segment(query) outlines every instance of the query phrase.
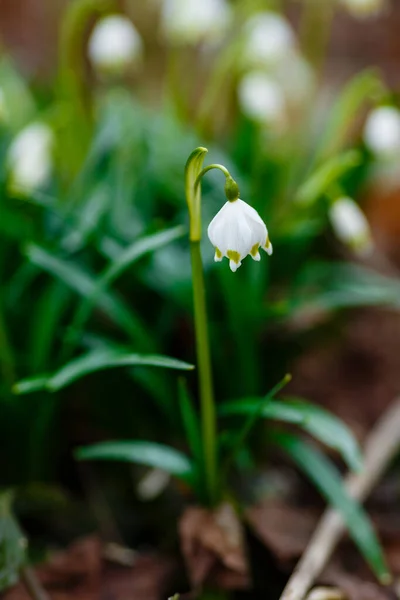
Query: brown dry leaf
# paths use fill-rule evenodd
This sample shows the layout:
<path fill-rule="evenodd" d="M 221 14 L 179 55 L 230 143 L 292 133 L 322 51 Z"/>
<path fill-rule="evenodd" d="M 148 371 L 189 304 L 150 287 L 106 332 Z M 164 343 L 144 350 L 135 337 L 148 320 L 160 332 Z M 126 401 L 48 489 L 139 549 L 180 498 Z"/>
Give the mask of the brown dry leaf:
<path fill-rule="evenodd" d="M 271 499 L 250 507 L 246 511 L 246 519 L 257 536 L 274 554 L 282 563 L 291 562 L 295 559 L 299 558 L 306 546 L 312 534 L 318 519 L 318 512 L 311 510 L 307 510 L 296 507 L 296 508 L 277 500 Z"/>
<path fill-rule="evenodd" d="M 132 567 L 127 568 L 120 565 L 111 564 L 106 560 L 102 561 L 102 545 L 99 539 L 95 537 L 89 537 L 74 543 L 65 550 L 54 554 L 47 563 L 37 569 L 36 573 L 52 600 L 96 600 L 103 598 L 110 600 L 157 600 L 167 596 L 171 582 L 178 570 L 177 563 L 173 558 L 166 557 L 159 555 L 138 555 Z M 2 595 L 2 600 L 31 600 L 29 595 L 24 585 L 20 583 Z"/>
<path fill-rule="evenodd" d="M 224 589 L 245 588 L 249 583 L 249 574 L 247 560 L 245 555 L 243 534 L 241 524 L 231 504 L 225 503 L 213 511 L 198 507 L 190 507 L 184 512 L 179 525 L 182 550 L 187 566 L 192 584 L 196 588 L 211 578 L 213 582 Z"/>

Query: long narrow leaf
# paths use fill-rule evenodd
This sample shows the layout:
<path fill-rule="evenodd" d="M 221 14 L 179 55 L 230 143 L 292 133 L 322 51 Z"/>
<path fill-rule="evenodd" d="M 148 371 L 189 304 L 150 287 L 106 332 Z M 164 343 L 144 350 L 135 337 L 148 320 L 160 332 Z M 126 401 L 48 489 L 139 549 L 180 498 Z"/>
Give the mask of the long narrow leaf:
<path fill-rule="evenodd" d="M 107 289 L 112 282 L 144 255 L 164 246 L 169 243 L 183 236 L 187 229 L 182 226 L 177 226 L 152 235 L 141 238 L 120 253 L 118 257 L 112 261 L 110 266 L 106 268 L 96 281 L 95 285 L 90 294 L 84 296 L 73 317 L 71 328 L 74 340 L 79 340 L 84 326 L 98 300 L 107 293 Z M 70 343 L 72 348 L 74 343 Z"/>
<path fill-rule="evenodd" d="M 271 400 L 263 405 L 261 412 L 262 417 L 298 425 L 324 444 L 340 453 L 351 470 L 358 471 L 362 466 L 361 451 L 353 435 L 349 429 L 341 420 L 322 408 L 298 398 L 288 398 L 281 401 Z M 258 410 L 260 403 L 260 398 L 246 398 L 224 403 L 220 409 L 220 415 L 252 415 Z"/>
<path fill-rule="evenodd" d="M 332 158 L 328 160 L 313 173 L 299 189 L 295 197 L 295 201 L 300 205 L 306 207 L 312 205 L 322 195 L 339 179 L 350 170 L 357 166 L 360 162 L 361 158 L 358 152 L 351 150 Z"/>
<path fill-rule="evenodd" d="M 144 465 L 155 468 L 161 469 L 173 475 L 186 481 L 190 480 L 192 475 L 192 464 L 188 457 L 183 453 L 175 449 L 168 446 L 151 442 L 131 440 L 133 441 L 110 441 L 101 443 L 86 447 L 82 447 L 76 450 L 75 455 L 78 460 L 95 460 L 120 461 Z"/>
<path fill-rule="evenodd" d="M 30 261 L 61 281 L 81 296 L 86 297 L 92 297 L 96 289 L 96 281 L 94 276 L 80 268 L 76 263 L 71 263 L 53 255 L 45 249 L 34 244 L 29 244 L 26 249 L 26 255 Z M 140 345 L 142 349 L 151 350 L 153 343 L 146 329 L 138 316 L 137 317 L 131 308 L 128 309 L 123 302 L 114 295 L 109 292 L 105 292 L 96 298 L 96 306 L 102 309 L 106 314 L 135 340 Z"/>
<path fill-rule="evenodd" d="M 199 424 L 199 417 L 196 412 L 191 399 L 184 379 L 180 377 L 179 382 L 179 401 L 183 423 L 185 430 L 187 441 L 191 451 L 192 455 L 197 463 L 200 464 L 202 455 L 202 449 L 201 436 Z"/>
<path fill-rule="evenodd" d="M 47 378 L 42 377 L 21 381 L 13 389 L 21 394 L 27 391 L 40 389 L 39 385 L 43 383 L 42 388 L 51 391 L 56 391 L 63 388 L 84 376 L 102 370 L 119 367 L 128 366 L 148 366 L 181 370 L 192 370 L 194 366 L 182 361 L 164 356 L 158 355 L 135 354 L 129 353 L 123 354 L 119 352 L 103 350 L 95 350 L 68 363 L 53 375 Z"/>
<path fill-rule="evenodd" d="M 341 515 L 348 529 L 351 536 L 366 560 L 382 583 L 387 582 L 390 576 L 381 547 L 370 520 L 362 507 L 346 492 L 339 474 L 333 464 L 318 450 L 294 435 L 281 433 L 272 435 L 272 440 L 287 453 L 304 472 L 316 486 L 329 503 L 333 505 Z"/>

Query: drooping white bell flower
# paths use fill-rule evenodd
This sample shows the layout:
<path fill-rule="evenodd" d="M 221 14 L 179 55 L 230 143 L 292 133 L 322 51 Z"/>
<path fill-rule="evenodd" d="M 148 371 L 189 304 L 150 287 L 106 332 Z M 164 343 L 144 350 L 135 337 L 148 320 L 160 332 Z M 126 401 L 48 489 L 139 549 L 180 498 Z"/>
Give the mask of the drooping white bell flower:
<path fill-rule="evenodd" d="M 265 73 L 258 71 L 254 71 L 246 74 L 241 80 L 238 87 L 238 98 L 240 107 L 242 111 L 248 118 L 261 124 L 281 126 L 286 120 L 286 102 L 284 94 L 280 85 Z"/>
<path fill-rule="evenodd" d="M 288 22 L 280 15 L 271 11 L 264 11 L 253 16 L 246 25 L 245 42 L 243 55 L 243 59 L 244 66 L 251 67 L 261 67 L 274 66 L 280 61 L 286 58 L 293 48 L 295 44 L 295 39 L 294 34 Z"/>
<path fill-rule="evenodd" d="M 11 188 L 23 193 L 39 188 L 46 183 L 50 176 L 52 167 L 52 161 L 51 148 L 53 141 L 53 134 L 51 129 L 44 123 L 36 122 L 28 126 L 19 133 L 11 144 L 8 154 L 7 160 L 10 177 L 10 182 Z"/>
<path fill-rule="evenodd" d="M 231 10 L 227 0 L 163 0 L 161 15 L 161 26 L 162 32 L 167 41 L 173 44 L 196 44 L 202 41 L 211 41 L 217 39 L 224 34 L 231 19 Z"/>
<path fill-rule="evenodd" d="M 357 18 L 364 18 L 373 17 L 378 15 L 384 10 L 387 5 L 387 0 L 341 0 L 342 5 L 354 16 Z"/>
<path fill-rule="evenodd" d="M 239 198 L 232 201 L 227 201 L 210 223 L 208 227 L 208 236 L 215 249 L 214 261 L 220 262 L 224 256 L 228 258 L 230 269 L 234 272 L 239 268 L 243 259 L 249 254 L 256 261 L 260 260 L 259 248 L 264 249 L 270 256 L 272 253 L 272 245 L 269 239 L 267 228 L 257 211 Z"/>
<path fill-rule="evenodd" d="M 363 135 L 365 143 L 373 153 L 382 158 L 400 157 L 400 111 L 394 107 L 386 106 L 382 106 L 372 111 L 369 116 L 366 122 Z"/>
<path fill-rule="evenodd" d="M 119 73 L 123 72 L 130 67 L 136 66 L 140 61 L 142 54 L 143 46 L 141 37 L 133 24 L 128 18 L 121 15 L 112 15 L 103 18 L 98 21 L 93 30 L 89 40 L 88 49 L 89 58 L 96 70 L 103 73 Z"/>
<path fill-rule="evenodd" d="M 329 212 L 329 217 L 333 228 L 340 241 L 347 245 L 354 251 L 361 256 L 367 256 L 373 251 L 373 242 L 370 227 L 368 221 L 359 206 L 350 197 L 342 197 L 335 201 L 331 206 Z"/>

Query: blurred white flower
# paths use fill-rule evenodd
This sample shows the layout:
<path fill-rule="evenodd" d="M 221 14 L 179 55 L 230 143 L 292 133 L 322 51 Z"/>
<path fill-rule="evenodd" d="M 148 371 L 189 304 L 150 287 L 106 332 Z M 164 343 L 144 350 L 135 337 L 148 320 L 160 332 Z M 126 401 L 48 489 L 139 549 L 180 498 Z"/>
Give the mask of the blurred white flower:
<path fill-rule="evenodd" d="M 44 123 L 33 123 L 22 130 L 15 138 L 10 147 L 7 158 L 7 162 L 10 175 L 10 184 L 12 188 L 19 192 L 25 193 L 44 185 L 50 177 L 52 166 L 52 161 L 51 148 L 53 140 L 53 134 L 50 128 Z"/>
<path fill-rule="evenodd" d="M 243 60 L 245 66 L 252 67 L 260 67 L 273 66 L 285 58 L 291 51 L 295 44 L 295 38 L 292 30 L 288 22 L 280 15 L 276 13 L 268 11 L 264 11 L 253 16 L 246 24 L 245 41 Z"/>
<path fill-rule="evenodd" d="M 310 97 L 315 88 L 316 80 L 315 74 L 311 66 L 303 56 L 294 49 L 282 60 L 278 63 L 273 71 L 274 78 L 281 87 L 287 99 L 288 103 L 292 106 L 298 106 L 304 104 Z"/>
<path fill-rule="evenodd" d="M 360 18 L 372 17 L 380 14 L 387 5 L 386 0 L 341 0 L 342 5 L 355 17 Z"/>
<path fill-rule="evenodd" d="M 370 227 L 368 221 L 359 206 L 350 197 L 343 197 L 336 200 L 331 206 L 329 210 L 329 217 L 333 228 L 339 240 L 361 256 L 369 255 L 373 249 L 373 242 Z"/>
<path fill-rule="evenodd" d="M 260 260 L 259 248 L 264 249 L 270 256 L 272 253 L 272 246 L 268 236 L 268 232 L 265 224 L 255 209 L 240 199 L 231 201 L 227 201 L 210 223 L 208 229 L 208 236 L 215 249 L 214 261 L 221 261 L 224 256 L 228 258 L 230 268 L 234 272 L 240 267 L 242 259 L 249 255 L 256 261 Z"/>
<path fill-rule="evenodd" d="M 400 111 L 394 107 L 384 106 L 375 109 L 370 113 L 366 122 L 363 135 L 365 143 L 371 151 L 381 158 L 400 157 Z"/>
<path fill-rule="evenodd" d="M 161 16 L 161 25 L 162 31 L 165 37 L 170 43 L 177 44 L 196 44 L 205 40 L 214 40 L 224 34 L 230 22 L 231 14 L 231 10 L 229 5 L 226 0 L 163 0 Z"/>
<path fill-rule="evenodd" d="M 89 58 L 93 65 L 99 72 L 108 73 L 122 73 L 130 67 L 136 66 L 140 61 L 142 54 L 143 46 L 141 37 L 133 24 L 128 18 L 121 15 L 112 15 L 103 18 L 96 23 L 89 40 L 88 49 Z"/>
<path fill-rule="evenodd" d="M 261 124 L 275 126 L 278 128 L 284 124 L 286 120 L 286 103 L 283 91 L 279 84 L 264 72 L 254 71 L 246 74 L 241 80 L 238 87 L 238 98 L 240 107 L 243 113 L 249 118 Z"/>

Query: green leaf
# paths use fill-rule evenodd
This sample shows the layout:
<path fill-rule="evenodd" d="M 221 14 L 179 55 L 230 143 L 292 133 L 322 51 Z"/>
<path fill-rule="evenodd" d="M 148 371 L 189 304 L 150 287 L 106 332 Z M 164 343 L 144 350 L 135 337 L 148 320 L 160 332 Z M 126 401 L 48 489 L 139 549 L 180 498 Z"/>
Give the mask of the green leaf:
<path fill-rule="evenodd" d="M 295 197 L 295 202 L 300 205 L 307 207 L 311 205 L 315 202 L 339 179 L 350 170 L 359 165 L 361 160 L 360 153 L 353 150 L 343 153 L 328 160 L 323 164 L 317 168 L 299 189 Z"/>
<path fill-rule="evenodd" d="M 138 260 L 146 254 L 156 250 L 181 237 L 187 232 L 185 226 L 177 226 L 139 239 L 119 254 L 98 278 L 90 295 L 86 295 L 73 316 L 71 328 L 74 338 L 78 340 L 81 338 L 83 328 L 91 313 L 93 307 L 104 294 L 113 281 L 121 275 L 125 270 L 129 268 Z"/>
<path fill-rule="evenodd" d="M 329 503 L 338 510 L 347 526 L 349 533 L 366 560 L 382 583 L 387 583 L 390 576 L 381 547 L 370 520 L 364 510 L 347 492 L 343 485 L 340 475 L 334 466 L 320 451 L 293 435 L 280 433 L 272 436 L 273 442 L 282 448 L 304 472 L 316 486 Z"/>
<path fill-rule="evenodd" d="M 151 355 L 127 353 L 123 353 L 113 350 L 106 350 L 101 349 L 93 351 L 70 362 L 65 365 L 53 375 L 46 378 L 42 376 L 37 378 L 24 380 L 15 385 L 14 390 L 19 393 L 25 393 L 34 390 L 39 390 L 41 383 L 43 388 L 53 392 L 63 388 L 84 376 L 102 370 L 119 367 L 128 366 L 148 366 L 181 370 L 191 370 L 195 367 L 188 363 L 175 359 L 160 355 Z"/>
<path fill-rule="evenodd" d="M 183 378 L 180 378 L 178 383 L 179 387 L 178 392 L 179 401 L 183 423 L 188 444 L 192 454 L 197 464 L 201 464 L 202 456 L 202 446 L 200 429 L 199 424 L 199 417 L 195 410 L 192 400 L 187 389 L 186 382 Z"/>
<path fill-rule="evenodd" d="M 288 398 L 282 401 L 271 400 L 262 407 L 261 416 L 265 418 L 296 424 L 305 430 L 327 446 L 336 450 L 341 454 L 351 470 L 358 471 L 362 468 L 362 458 L 360 449 L 352 433 L 344 423 L 326 410 L 297 398 Z M 260 404 L 260 398 L 246 398 L 236 401 L 224 403 L 221 408 L 220 415 L 250 415 L 256 412 Z"/>
<path fill-rule="evenodd" d="M 173 475 L 186 481 L 190 480 L 192 475 L 192 464 L 188 457 L 183 453 L 169 446 L 151 442 L 131 440 L 133 441 L 112 441 L 104 442 L 90 446 L 78 448 L 75 452 L 75 455 L 78 460 L 97 460 L 120 461 L 144 465 L 161 469 Z"/>
<path fill-rule="evenodd" d="M 374 70 L 367 70 L 356 75 L 347 85 L 341 93 L 333 108 L 325 131 L 323 135 L 319 149 L 316 156 L 317 161 L 323 159 L 341 150 L 347 141 L 353 125 L 359 118 L 360 112 L 365 104 L 376 102 L 381 98 L 384 92 L 384 88 L 383 83 L 378 73 Z"/>
<path fill-rule="evenodd" d="M 307 264 L 289 294 L 289 300 L 286 311 L 300 321 L 302 314 L 307 315 L 317 314 L 354 306 L 387 306 L 398 309 L 400 305 L 400 286 L 398 280 L 383 275 L 355 264 L 320 262 Z"/>
<path fill-rule="evenodd" d="M 99 287 L 108 286 L 127 269 L 131 267 L 134 263 L 146 254 L 152 252 L 182 237 L 187 233 L 187 227 L 180 225 L 144 237 L 136 241 L 126 248 L 121 253 L 103 273 L 100 278 L 99 283 Z"/>
<path fill-rule="evenodd" d="M 43 248 L 34 244 L 29 244 L 26 248 L 26 255 L 30 261 L 61 281 L 81 296 L 86 297 L 93 297 L 96 289 L 96 280 L 93 275 L 83 270 L 79 265 L 57 257 L 52 254 Z M 96 306 L 103 310 L 114 322 L 118 324 L 123 331 L 128 333 L 141 347 L 147 350 L 151 349 L 153 344 L 148 332 L 138 315 L 134 313 L 130 306 L 129 310 L 123 302 L 110 292 L 103 292 L 100 296 L 96 297 Z"/>

